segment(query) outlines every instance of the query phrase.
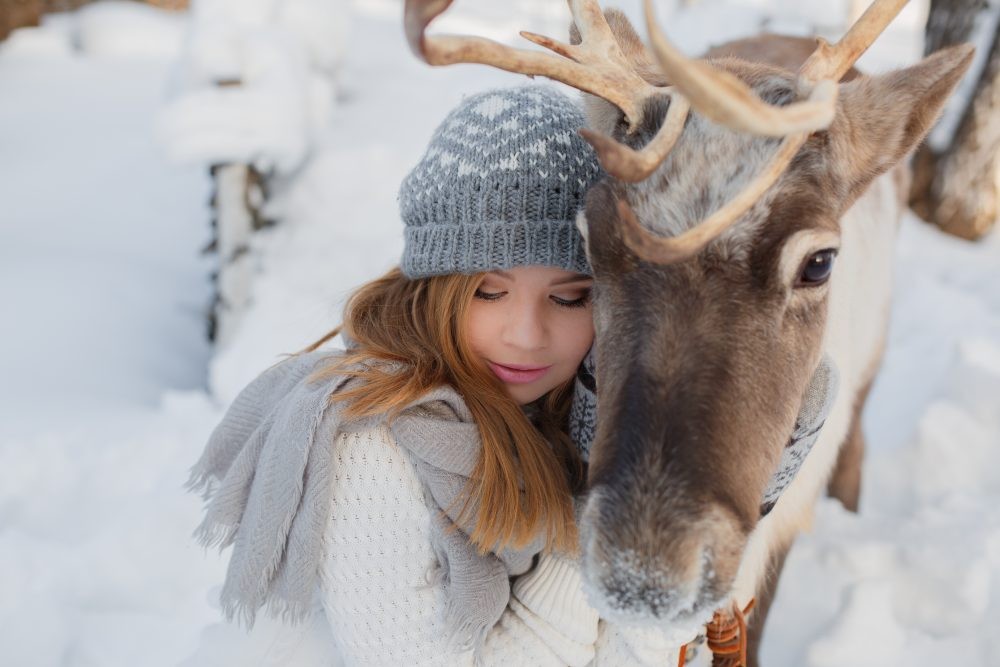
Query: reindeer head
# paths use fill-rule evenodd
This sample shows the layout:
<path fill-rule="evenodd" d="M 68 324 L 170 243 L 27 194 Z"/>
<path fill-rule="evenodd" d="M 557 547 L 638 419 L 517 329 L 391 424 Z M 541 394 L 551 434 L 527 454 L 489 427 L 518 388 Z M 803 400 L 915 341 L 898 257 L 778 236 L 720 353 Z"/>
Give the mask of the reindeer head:
<path fill-rule="evenodd" d="M 559 54 L 518 51 L 485 40 L 465 37 L 426 38 L 423 28 L 451 2 L 442 0 L 421 15 L 410 0 L 407 20 L 412 48 L 430 63 L 477 62 L 557 79 L 585 91 L 590 130 L 584 132 L 612 177 L 592 188 L 579 222 L 594 271 L 598 415 L 589 473 L 590 493 L 581 524 L 584 577 L 604 617 L 675 622 L 703 620 L 729 596 L 748 538 L 759 520 L 761 497 L 793 429 L 804 391 L 822 353 L 827 305 L 840 239 L 840 217 L 875 177 L 892 167 L 921 140 L 972 57 L 967 46 L 942 51 L 903 71 L 839 83 L 858 56 L 903 6 L 906 0 L 879 0 L 836 46 L 822 43 L 797 72 L 731 58 L 709 61 L 687 61 L 656 29 L 646 2 L 653 50 L 648 52 L 623 14 L 601 11 L 593 0 L 569 0 L 575 22 L 569 45 L 528 33 L 521 34 Z"/>
<path fill-rule="evenodd" d="M 681 260 L 655 261 L 660 239 L 677 240 L 738 197 L 757 175 L 766 171 L 783 141 L 732 130 L 693 113 L 665 159 L 641 182 L 608 179 L 589 192 L 583 225 L 594 272 L 598 416 L 589 474 L 590 495 L 581 527 L 585 574 L 606 615 L 627 619 L 703 617 L 727 599 L 748 538 L 759 520 L 761 497 L 788 441 L 805 387 L 820 358 L 835 259 L 840 245 L 840 217 L 874 177 L 890 168 L 921 139 L 968 62 L 968 49 L 938 53 L 906 71 L 841 83 L 832 124 L 809 135 L 779 177 L 726 229 Z M 601 98 L 587 99 L 590 127 L 635 150 L 649 144 L 669 115 L 670 98 L 650 97 L 631 133 L 621 111 Z M 760 100 L 780 107 L 802 97 L 800 78 L 787 71 L 737 60 L 718 60 L 712 65 L 740 79 Z M 619 40 L 637 39 L 626 22 L 610 21 Z"/>

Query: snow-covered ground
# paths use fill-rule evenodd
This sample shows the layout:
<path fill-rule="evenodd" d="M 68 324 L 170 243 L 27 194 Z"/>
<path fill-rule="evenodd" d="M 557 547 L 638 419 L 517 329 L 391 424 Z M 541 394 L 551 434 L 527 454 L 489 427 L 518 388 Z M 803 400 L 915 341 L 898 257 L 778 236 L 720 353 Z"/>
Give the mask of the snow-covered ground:
<path fill-rule="evenodd" d="M 156 113 L 174 100 L 186 18 L 114 3 L 17 33 L 0 48 L 0 295 L 6 305 L 0 357 L 0 663 L 6 665 L 173 666 L 192 653 L 203 631 L 217 631 L 218 612 L 207 601 L 224 573 L 224 558 L 196 547 L 189 536 L 200 517 L 200 501 L 180 488 L 211 430 L 238 389 L 283 352 L 298 350 L 337 324 L 343 298 L 353 287 L 390 267 L 402 249 L 395 197 L 399 181 L 418 157 L 434 125 L 463 94 L 523 79 L 472 65 L 433 70 L 416 62 L 405 47 L 395 0 L 355 0 L 347 55 L 325 129 L 312 139 L 311 155 L 280 188 L 270 210 L 284 221 L 254 237 L 253 301 L 231 346 L 213 351 L 203 338 L 211 265 L 198 253 L 208 239 L 208 179 L 204 166 L 173 166 L 153 138 L 168 122 Z M 861 515 L 847 514 L 834 501 L 821 502 L 813 531 L 801 537 L 787 560 L 762 656 L 770 667 L 1000 666 L 1000 639 L 991 620 L 1000 614 L 1000 234 L 975 245 L 944 236 L 911 217 L 905 220 L 898 246 L 897 285 L 888 352 L 865 417 L 869 443 Z M 782 16 L 769 27 L 802 33 L 812 25 L 836 36 L 848 2 L 703 1 L 694 12 L 672 15 L 661 5 L 660 18 L 687 51 L 757 30 L 768 11 Z M 518 27 L 556 35 L 565 32 L 566 10 L 560 2 L 464 0 L 439 27 L 512 40 Z M 911 8 L 868 61 L 869 68 L 911 62 L 919 56 L 920 7 Z M 638 2 L 623 2 L 630 15 L 637 16 Z"/>

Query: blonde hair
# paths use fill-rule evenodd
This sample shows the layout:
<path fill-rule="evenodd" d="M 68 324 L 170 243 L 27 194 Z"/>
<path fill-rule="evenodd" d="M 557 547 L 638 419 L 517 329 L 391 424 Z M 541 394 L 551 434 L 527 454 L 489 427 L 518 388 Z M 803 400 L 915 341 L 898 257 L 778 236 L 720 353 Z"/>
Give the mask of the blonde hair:
<path fill-rule="evenodd" d="M 341 332 L 359 344 L 337 363 L 312 374 L 315 380 L 345 374 L 363 378 L 364 383 L 333 395 L 332 400 L 351 402 L 345 409 L 347 419 L 387 414 L 390 419 L 406 406 L 437 386 L 450 385 L 462 396 L 479 429 L 482 446 L 479 461 L 466 486 L 459 521 L 472 528 L 469 537 L 481 554 L 505 546 L 524 547 L 542 530 L 546 536 L 545 548 L 576 552 L 577 538 L 572 496 L 583 488 L 584 476 L 582 461 L 565 431 L 574 381 L 570 379 L 535 402 L 534 422 L 509 395 L 503 385 L 470 350 L 465 325 L 471 300 L 484 275 L 451 274 L 410 280 L 397 268 L 358 289 L 346 302 L 344 323 L 296 354 L 312 351 Z M 361 370 L 346 372 L 345 367 L 371 359 L 405 363 L 407 373 L 391 372 L 370 363 Z"/>

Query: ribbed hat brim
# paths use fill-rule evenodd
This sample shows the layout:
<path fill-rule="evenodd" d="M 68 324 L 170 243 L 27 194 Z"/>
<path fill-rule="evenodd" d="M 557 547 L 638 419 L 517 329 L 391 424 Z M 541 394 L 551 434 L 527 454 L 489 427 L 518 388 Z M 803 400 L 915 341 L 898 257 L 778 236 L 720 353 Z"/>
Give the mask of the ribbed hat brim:
<path fill-rule="evenodd" d="M 591 271 L 581 239 L 573 221 L 547 221 L 483 223 L 476 225 L 438 225 L 423 227 L 408 227 L 405 231 L 402 270 L 408 277 L 415 278 L 454 273 L 471 274 L 494 270 L 505 270 L 519 266 L 544 265 L 589 275 Z"/>

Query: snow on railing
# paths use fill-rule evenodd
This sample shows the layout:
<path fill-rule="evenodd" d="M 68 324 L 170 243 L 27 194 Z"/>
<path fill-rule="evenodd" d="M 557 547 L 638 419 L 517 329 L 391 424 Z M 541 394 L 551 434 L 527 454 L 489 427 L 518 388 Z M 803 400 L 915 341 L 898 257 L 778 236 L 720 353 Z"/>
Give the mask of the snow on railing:
<path fill-rule="evenodd" d="M 210 164 L 214 183 L 214 239 L 209 249 L 218 252 L 219 262 L 209 326 L 210 336 L 221 347 L 231 340 L 250 298 L 251 267 L 249 251 L 252 232 L 281 217 L 281 211 L 268 206 L 268 194 L 274 183 L 291 180 L 309 158 L 314 141 L 328 125 L 336 94 L 338 72 L 346 54 L 349 9 L 343 0 L 192 0 L 188 38 L 175 78 L 174 95 L 158 118 L 158 133 L 169 156 L 178 161 Z"/>

